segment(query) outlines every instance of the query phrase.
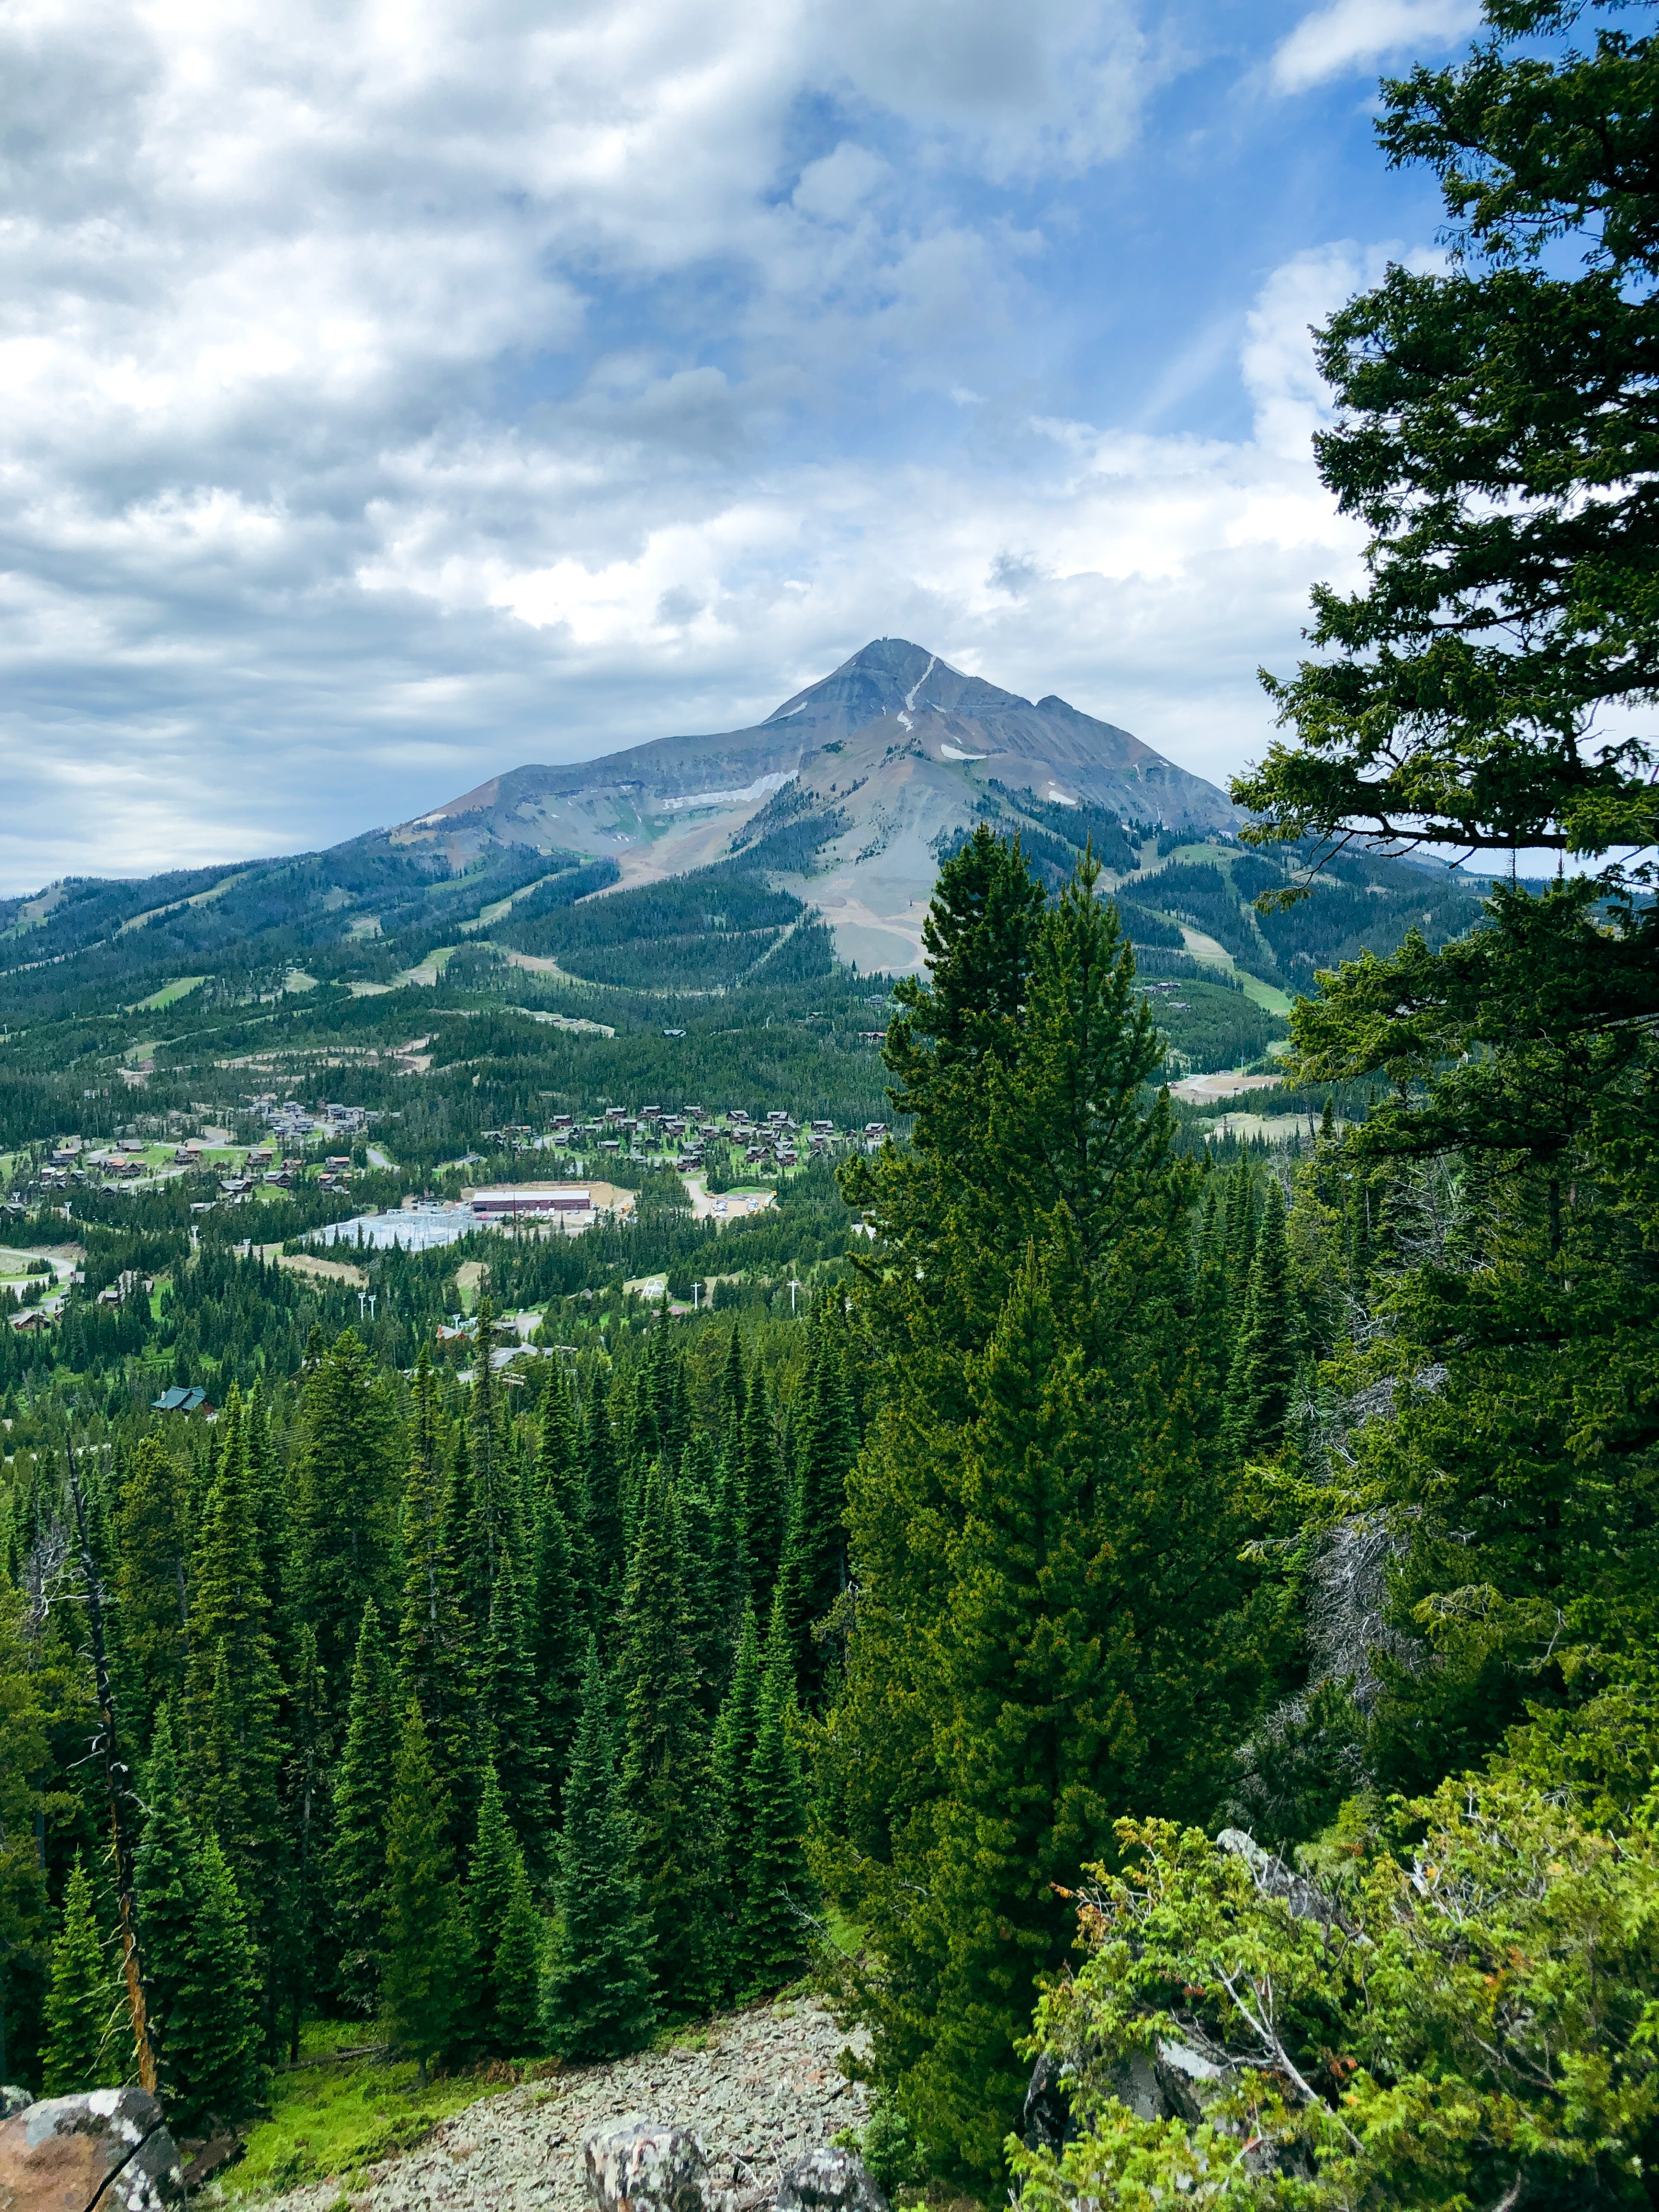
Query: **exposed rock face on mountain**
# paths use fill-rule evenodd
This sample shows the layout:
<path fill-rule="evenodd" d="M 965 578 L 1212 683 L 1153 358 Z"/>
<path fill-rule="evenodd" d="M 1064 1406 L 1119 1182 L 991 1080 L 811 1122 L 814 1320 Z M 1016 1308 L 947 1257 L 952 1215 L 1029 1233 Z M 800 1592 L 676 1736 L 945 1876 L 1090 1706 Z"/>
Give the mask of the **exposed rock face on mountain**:
<path fill-rule="evenodd" d="M 1219 789 L 1170 763 L 1122 728 L 1093 719 L 1052 695 L 1035 703 L 956 671 L 921 647 L 896 638 L 871 642 L 829 677 L 793 696 L 757 726 L 720 735 L 663 738 L 592 763 L 517 768 L 392 833 L 398 846 L 436 845 L 455 861 L 496 842 L 562 848 L 617 860 L 623 885 L 691 869 L 726 854 L 734 834 L 785 785 L 837 811 L 844 826 L 817 854 L 809 878 L 781 879 L 824 913 L 842 957 L 890 969 L 913 965 L 942 841 L 977 817 L 985 788 L 994 782 L 1051 805 L 1092 804 L 1130 822 L 1231 829 L 1238 814 Z"/>

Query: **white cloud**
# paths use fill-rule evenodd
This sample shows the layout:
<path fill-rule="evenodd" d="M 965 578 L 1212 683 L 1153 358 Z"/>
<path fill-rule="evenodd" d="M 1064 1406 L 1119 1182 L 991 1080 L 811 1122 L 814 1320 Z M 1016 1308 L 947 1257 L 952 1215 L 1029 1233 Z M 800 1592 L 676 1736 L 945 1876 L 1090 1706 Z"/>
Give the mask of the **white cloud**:
<path fill-rule="evenodd" d="M 1282 91 L 1297 92 L 1332 76 L 1408 54 L 1421 46 L 1437 46 L 1461 39 L 1476 29 L 1480 19 L 1480 0 L 1334 0 L 1304 17 L 1276 50 L 1271 68 L 1275 83 Z"/>
<path fill-rule="evenodd" d="M 887 162 L 869 149 L 851 141 L 842 141 L 830 154 L 805 167 L 792 197 L 793 205 L 806 215 L 830 222 L 847 222 L 891 172 Z"/>
<path fill-rule="evenodd" d="M 664 0 L 290 0 L 288 6 L 19 0 L 0 30 L 9 116 L 0 145 L 0 888 L 27 888 L 64 869 L 123 872 L 319 844 L 422 811 L 507 766 L 752 719 L 873 635 L 902 631 L 1017 689 L 1063 691 L 1215 775 L 1261 744 L 1255 659 L 1293 652 L 1309 577 L 1352 561 L 1305 447 L 1316 406 L 1303 326 L 1367 264 L 1342 251 L 1288 264 L 1262 289 L 1238 356 L 1256 428 L 1227 441 L 1050 420 L 1032 308 L 1048 235 L 989 204 L 998 179 L 1044 190 L 1127 147 L 1162 64 L 1130 1 L 780 0 L 772 7 Z"/>
<path fill-rule="evenodd" d="M 1149 79 L 1164 64 L 1136 12 L 1114 0 L 819 0 L 814 28 L 827 56 L 840 56 L 848 80 L 865 95 L 928 125 L 960 134 L 973 143 L 988 173 L 998 177 L 1082 167 L 1123 150 L 1133 138 Z"/>

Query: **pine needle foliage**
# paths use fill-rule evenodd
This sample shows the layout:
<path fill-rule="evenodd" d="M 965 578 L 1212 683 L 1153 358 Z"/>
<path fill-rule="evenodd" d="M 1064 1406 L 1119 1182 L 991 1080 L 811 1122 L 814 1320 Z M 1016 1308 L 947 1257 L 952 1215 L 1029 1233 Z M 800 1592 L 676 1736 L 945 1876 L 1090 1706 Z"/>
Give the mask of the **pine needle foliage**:
<path fill-rule="evenodd" d="M 282 1759 L 280 1728 L 283 1686 L 276 1670 L 254 1482 L 248 1462 L 246 1410 L 234 1388 L 222 1414 L 217 1466 L 208 1492 L 191 1577 L 190 1643 L 184 1705 L 192 1802 L 201 1825 L 216 1833 L 258 1922 L 261 1941 L 269 1943 L 279 1875 L 278 1784 Z"/>
<path fill-rule="evenodd" d="M 817 1711 L 826 1699 L 836 1673 L 836 1648 L 827 1632 L 830 1615 L 847 1585 L 845 1519 L 846 1482 L 860 1444 L 852 1400 L 843 1373 L 838 1292 L 814 1315 L 815 1346 L 803 1417 L 796 1437 L 796 1472 L 781 1580 L 785 1613 L 792 1639 L 794 1673 L 805 1706 Z"/>
<path fill-rule="evenodd" d="M 201 1841 L 185 1811 L 179 1781 L 171 1706 L 164 1705 L 159 1712 L 143 1778 L 146 1817 L 134 1861 L 135 1901 L 141 1953 L 144 1961 L 149 2026 L 156 2051 L 162 2096 L 169 2100 L 176 2081 L 175 2033 L 191 1948 L 198 1899 L 197 1869 Z"/>
<path fill-rule="evenodd" d="M 477 1977 L 477 2043 L 484 2051 L 507 2057 L 527 2050 L 533 2038 L 538 2005 L 542 1924 L 533 1905 L 523 1856 L 507 1820 L 498 1782 L 493 1766 L 487 1766 L 480 1797 L 477 1836 L 468 1872 L 467 1902 Z"/>
<path fill-rule="evenodd" d="M 189 1647 L 189 1572 L 188 1491 L 184 1468 L 157 1435 L 140 1439 L 120 1492 L 116 1522 L 119 1562 L 114 1580 L 118 1650 L 127 1705 L 135 1715 L 155 1716 L 166 1700 L 182 1694 Z"/>
<path fill-rule="evenodd" d="M 863 1321 L 888 1359 L 877 1422 L 849 1484 L 849 1542 L 861 1593 L 846 1690 L 822 1744 L 838 1837 L 817 1853 L 824 1875 L 869 1922 L 888 1972 L 866 1992 L 884 2081 L 934 2166 L 980 2184 L 995 2178 L 1027 2075 L 1018 2051 L 1041 1977 L 1062 1965 L 1071 1931 L 1054 1888 L 1111 1844 L 1111 1823 L 1127 1802 L 1206 1807 L 1227 1778 L 1231 1733 L 1258 1693 L 1274 1611 L 1255 1598 L 1258 1573 L 1239 1561 L 1254 1522 L 1198 1413 L 1206 1364 L 1194 1338 L 1192 1243 L 1195 1171 L 1176 1152 L 1168 1096 L 1148 1092 L 1164 1049 L 1091 858 L 1041 913 L 998 876 L 1024 871 L 1016 849 L 981 842 L 940 876 L 935 935 L 977 975 L 998 975 L 996 1020 L 973 1014 L 947 960 L 903 1024 L 895 1059 L 918 1111 L 915 1159 L 881 1160 L 855 1177 L 889 1247 L 861 1301 Z"/>
<path fill-rule="evenodd" d="M 632 1560 L 619 1641 L 619 1672 L 624 1688 L 623 1793 L 631 1833 L 634 1876 L 647 1927 L 659 2013 L 684 2013 L 704 2009 L 714 1993 L 714 1858 L 709 1796 L 708 1729 L 699 1695 L 693 1621 L 689 1618 L 671 1487 L 659 1461 L 647 1481 Z"/>
<path fill-rule="evenodd" d="M 380 1984 L 387 1909 L 387 1809 L 392 1802 L 398 1760 L 398 1729 L 394 1704 L 393 1676 L 377 1608 L 371 1600 L 364 1607 L 353 1668 L 344 1744 L 334 1783 L 334 1835 L 328 1854 L 328 1881 L 343 1946 L 339 1972 L 342 1993 L 355 2010 L 371 2010 Z"/>
<path fill-rule="evenodd" d="M 806 1807 L 794 1729 L 796 1708 L 790 1636 L 781 1595 L 775 1600 L 762 1664 L 753 1741 L 744 1795 L 749 1829 L 743 1841 L 739 1917 L 734 1946 L 738 1987 L 751 1995 L 778 1988 L 799 1974 L 806 1959 L 810 1916 L 819 1902 L 805 1850 Z"/>
<path fill-rule="evenodd" d="M 403 1588 L 398 1628 L 396 1710 L 401 1713 L 413 1698 L 422 1711 L 438 1778 L 452 1796 L 460 1795 L 472 1760 L 476 1697 L 467 1626 L 461 1606 L 458 1558 L 464 1539 L 462 1502 L 456 1493 L 451 1473 L 454 1441 L 439 1396 L 428 1353 L 423 1346 L 414 1378 L 410 1451 L 402 1505 Z"/>
<path fill-rule="evenodd" d="M 43 2094 L 51 2098 L 95 2088 L 112 2078 L 111 2066 L 119 2072 L 113 2030 L 120 2002 L 116 1977 L 96 1920 L 92 1887 L 78 1851 L 65 1890 L 58 1936 L 52 1947 L 46 2008 L 46 2037 L 43 2073 Z"/>
<path fill-rule="evenodd" d="M 386 1827 L 386 1901 L 381 1945 L 380 1998 L 383 2013 L 395 2042 L 416 2061 L 417 2079 L 423 2085 L 428 2067 L 464 2039 L 471 1998 L 471 1955 L 447 1837 L 448 1808 L 435 1784 L 419 1708 L 411 1703 L 403 1717 Z"/>
<path fill-rule="evenodd" d="M 584 1674 L 582 1710 L 567 1784 L 554 1931 L 542 1997 L 541 2031 L 548 2047 L 567 2060 L 585 2062 L 611 2057 L 641 2047 L 654 2025 L 650 1933 L 635 1881 L 629 1826 L 623 1815 L 612 1745 L 605 1683 L 596 1644 L 590 1639 Z"/>
<path fill-rule="evenodd" d="M 551 1809 L 557 1815 L 580 1711 L 581 1669 L 586 1638 L 591 1632 L 589 1603 L 576 1575 L 570 1528 L 556 1489 L 550 1482 L 537 1503 L 533 1527 L 528 1654 L 534 1680 L 534 1707 Z"/>
<path fill-rule="evenodd" d="M 365 1602 L 385 1604 L 396 1508 L 385 1408 L 376 1389 L 374 1366 L 356 1330 L 347 1329 L 311 1364 L 305 1387 L 302 1446 L 297 1470 L 294 1537 L 297 1576 L 303 1589 L 326 1680 L 348 1680 Z"/>
<path fill-rule="evenodd" d="M 264 2100 L 268 2080 L 262 2057 L 264 1995 L 256 1950 L 234 1875 L 216 1836 L 209 1833 L 202 1842 L 195 1877 L 188 1951 L 168 2029 L 167 2051 L 173 2088 L 168 2111 L 182 2133 L 206 2132 L 216 2124 L 234 2126 L 252 2115 Z"/>

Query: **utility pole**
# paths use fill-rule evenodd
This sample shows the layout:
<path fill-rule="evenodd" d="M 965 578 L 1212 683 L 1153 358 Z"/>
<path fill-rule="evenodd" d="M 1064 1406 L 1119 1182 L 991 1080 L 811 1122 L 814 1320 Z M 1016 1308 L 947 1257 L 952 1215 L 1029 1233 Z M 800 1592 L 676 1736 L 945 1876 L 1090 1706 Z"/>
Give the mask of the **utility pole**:
<path fill-rule="evenodd" d="M 98 1746 L 102 1753 L 111 1821 L 117 1902 L 123 1953 L 123 1971 L 141 2087 L 154 2094 L 157 2084 L 156 2057 L 148 2018 L 146 1995 L 134 1913 L 132 1840 L 123 1806 L 130 1795 L 128 1771 L 118 1750 L 103 1620 L 102 1588 L 88 1539 L 83 1496 L 73 1448 L 69 1452 L 69 1475 L 76 1528 L 81 1574 L 85 1593 L 99 1722 Z"/>

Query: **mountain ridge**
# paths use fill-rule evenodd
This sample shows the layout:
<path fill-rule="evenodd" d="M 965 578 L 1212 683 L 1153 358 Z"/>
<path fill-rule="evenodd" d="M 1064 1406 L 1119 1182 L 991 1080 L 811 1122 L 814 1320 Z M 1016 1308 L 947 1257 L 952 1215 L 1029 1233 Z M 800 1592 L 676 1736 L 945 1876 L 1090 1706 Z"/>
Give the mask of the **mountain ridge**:
<path fill-rule="evenodd" d="M 825 677 L 798 690 L 758 723 L 723 733 L 653 739 L 587 762 L 526 765 L 498 773 L 454 799 L 382 833 L 394 849 L 440 851 L 450 866 L 466 866 L 492 846 L 564 849 L 618 864 L 618 890 L 684 874 L 731 854 L 747 823 L 787 785 L 798 787 L 803 811 L 833 826 L 805 868 L 775 870 L 779 884 L 820 909 L 842 958 L 897 971 L 921 964 L 921 923 L 942 848 L 985 811 L 988 787 L 1029 792 L 1042 805 L 1089 806 L 1153 829 L 1232 830 L 1243 817 L 1218 787 L 1170 762 L 1127 731 L 1090 715 L 1052 693 L 1035 702 L 959 670 L 908 639 L 874 639 Z"/>

